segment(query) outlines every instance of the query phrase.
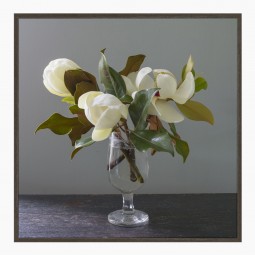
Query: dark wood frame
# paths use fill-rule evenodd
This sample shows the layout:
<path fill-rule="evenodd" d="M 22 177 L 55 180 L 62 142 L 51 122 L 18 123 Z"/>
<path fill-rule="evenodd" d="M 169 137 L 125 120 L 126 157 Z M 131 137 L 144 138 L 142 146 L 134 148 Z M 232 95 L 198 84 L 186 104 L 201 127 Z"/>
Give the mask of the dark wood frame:
<path fill-rule="evenodd" d="M 241 200 L 242 181 L 241 160 L 242 151 L 241 150 L 242 141 L 241 128 L 241 94 L 242 90 L 241 87 L 242 76 L 241 78 L 242 62 L 242 14 L 204 14 L 199 13 L 195 14 L 171 14 L 165 13 L 167 14 L 14 14 L 14 103 L 14 166 L 14 241 L 37 242 L 45 241 L 50 242 L 79 242 L 83 241 L 90 242 L 94 241 L 98 242 L 103 241 L 140 242 L 144 241 L 165 242 L 227 242 L 241 242 L 241 217 L 242 213 Z M 200 19 L 206 19 L 210 18 L 217 19 L 237 19 L 237 101 L 237 167 L 238 171 L 237 176 L 237 185 L 238 189 L 237 196 L 237 238 L 142 238 L 122 239 L 115 238 L 104 240 L 106 239 L 76 238 L 70 238 L 66 239 L 60 238 L 40 238 L 36 239 L 24 238 L 19 238 L 19 19 L 50 19 L 104 19 L 102 18 L 112 19 L 122 18 L 129 19 Z"/>

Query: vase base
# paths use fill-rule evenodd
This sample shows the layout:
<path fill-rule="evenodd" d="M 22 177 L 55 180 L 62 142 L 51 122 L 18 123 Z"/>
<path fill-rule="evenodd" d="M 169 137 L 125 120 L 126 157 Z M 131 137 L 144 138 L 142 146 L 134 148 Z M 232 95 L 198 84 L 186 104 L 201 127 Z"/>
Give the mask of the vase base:
<path fill-rule="evenodd" d="M 118 210 L 113 212 L 108 215 L 108 221 L 112 224 L 119 226 L 128 227 L 133 227 L 142 226 L 148 224 L 149 220 L 149 217 L 147 213 L 137 210 L 133 210 L 135 211 L 131 214 L 127 214 L 122 211 L 124 210 Z"/>

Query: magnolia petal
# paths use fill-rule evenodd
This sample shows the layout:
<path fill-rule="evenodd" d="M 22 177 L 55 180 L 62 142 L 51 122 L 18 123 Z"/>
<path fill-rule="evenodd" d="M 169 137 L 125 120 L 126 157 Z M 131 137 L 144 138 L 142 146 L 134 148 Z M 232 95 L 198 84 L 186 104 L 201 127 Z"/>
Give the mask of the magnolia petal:
<path fill-rule="evenodd" d="M 122 117 L 126 119 L 127 119 L 128 115 L 128 106 L 123 104 L 123 105 L 120 106 L 119 110 L 121 114 Z"/>
<path fill-rule="evenodd" d="M 68 92 L 70 96 L 70 93 L 66 87 L 64 81 L 64 77 L 63 75 L 63 79 L 62 79 L 54 73 L 52 72 L 50 73 L 49 73 L 46 79 L 49 84 L 50 84 L 51 88 L 53 88 L 56 92 L 64 94 L 68 94 Z"/>
<path fill-rule="evenodd" d="M 132 83 L 132 85 L 133 83 L 135 87 L 136 82 L 135 84 L 136 80 L 136 79 L 138 72 L 133 72 L 129 74 L 128 74 L 127 78 L 129 78 Z"/>
<path fill-rule="evenodd" d="M 195 89 L 195 83 L 193 74 L 190 71 L 186 76 L 185 80 L 183 82 L 177 90 L 175 94 L 172 98 L 174 101 L 180 104 L 183 104 L 193 96 Z"/>
<path fill-rule="evenodd" d="M 138 91 L 134 91 L 136 92 L 133 92 L 131 96 L 132 96 L 133 100 L 134 99 L 136 94 Z"/>
<path fill-rule="evenodd" d="M 78 107 L 82 109 L 85 109 L 85 107 L 89 107 L 93 101 L 94 98 L 102 94 L 103 94 L 103 92 L 97 91 L 91 91 L 86 93 L 85 93 L 79 97 L 78 102 Z"/>
<path fill-rule="evenodd" d="M 121 113 L 120 113 L 119 109 L 106 109 L 101 115 L 98 120 L 96 124 L 96 128 L 99 129 L 113 128 L 118 122 L 119 121 L 121 117 Z"/>
<path fill-rule="evenodd" d="M 152 71 L 153 70 L 149 67 L 145 67 L 143 68 L 138 72 L 135 83 L 137 87 L 138 89 L 141 82 L 146 75 Z"/>
<path fill-rule="evenodd" d="M 161 100 L 159 99 L 155 101 L 155 108 L 157 112 L 158 117 L 162 120 L 169 123 L 175 123 L 183 121 L 184 119 L 183 115 L 174 108 L 169 101 Z"/>
<path fill-rule="evenodd" d="M 95 127 L 92 133 L 92 140 L 97 141 L 101 141 L 107 139 L 110 135 L 112 131 L 112 129 L 111 128 L 107 129 L 97 129 Z"/>
<path fill-rule="evenodd" d="M 109 94 L 105 94 L 101 92 L 101 94 L 95 97 L 91 105 L 92 106 L 105 106 L 109 107 L 122 105 L 122 103 L 118 98 L 113 95 Z"/>
<path fill-rule="evenodd" d="M 139 92 L 141 90 L 147 89 L 154 88 L 155 88 L 155 85 L 154 81 L 149 75 L 145 75 L 141 82 L 140 83 L 138 87 Z"/>
<path fill-rule="evenodd" d="M 168 74 L 159 74 L 156 79 L 156 83 L 158 88 L 160 88 L 159 92 L 161 100 L 162 99 L 172 98 L 176 92 L 177 87 L 177 83 L 176 78 Z"/>
<path fill-rule="evenodd" d="M 57 91 L 52 88 L 51 84 L 46 81 L 48 80 L 43 80 L 43 82 L 46 88 L 47 88 L 49 92 L 58 96 L 63 97 L 67 97 L 71 95 L 71 94 L 68 90 L 68 93 L 57 92 Z"/>
<path fill-rule="evenodd" d="M 80 69 L 80 68 L 77 64 L 72 61 L 68 59 L 63 58 L 61 59 L 57 59 L 53 60 L 48 64 L 44 70 L 43 75 L 43 82 L 45 86 L 49 91 L 50 92 L 56 95 L 64 97 L 68 96 L 72 95 L 71 94 L 66 87 L 64 81 L 64 75 L 65 71 L 75 69 Z"/>
<path fill-rule="evenodd" d="M 156 109 L 154 105 L 151 103 L 148 108 L 148 114 L 151 115 L 158 115 L 159 114 Z"/>
<path fill-rule="evenodd" d="M 130 95 L 135 91 L 137 90 L 136 86 L 131 81 L 128 77 L 124 76 L 122 76 L 123 79 L 125 83 L 127 91 L 127 94 Z"/>
<path fill-rule="evenodd" d="M 91 107 L 91 106 L 89 107 L 85 107 L 85 114 L 89 121 L 94 125 L 96 125 L 99 119 L 102 115 L 107 109 L 107 107 L 105 106 L 95 106 Z"/>
<path fill-rule="evenodd" d="M 154 69 L 153 72 L 154 77 L 157 77 L 157 75 L 162 74 L 168 74 L 174 77 L 174 76 L 169 70 L 163 69 Z"/>
<path fill-rule="evenodd" d="M 187 74 L 192 71 L 194 64 L 194 62 L 191 55 L 190 54 L 188 61 L 186 65 L 185 72 L 185 76 L 184 76 L 185 78 Z"/>

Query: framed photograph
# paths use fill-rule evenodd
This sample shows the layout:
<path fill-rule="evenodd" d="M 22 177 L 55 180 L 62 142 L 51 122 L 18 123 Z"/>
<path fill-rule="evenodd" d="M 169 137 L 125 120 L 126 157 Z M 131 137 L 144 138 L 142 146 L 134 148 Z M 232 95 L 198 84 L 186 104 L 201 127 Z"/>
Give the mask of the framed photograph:
<path fill-rule="evenodd" d="M 15 242 L 51 241 L 69 242 L 146 241 L 194 241 L 241 242 L 241 14 L 14 14 L 15 28 L 15 219 Z"/>

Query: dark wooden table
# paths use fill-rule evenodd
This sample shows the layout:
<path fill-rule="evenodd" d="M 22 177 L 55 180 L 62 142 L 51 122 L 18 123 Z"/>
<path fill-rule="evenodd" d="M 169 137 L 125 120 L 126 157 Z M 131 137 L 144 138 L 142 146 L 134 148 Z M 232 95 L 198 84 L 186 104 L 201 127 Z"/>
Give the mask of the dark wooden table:
<path fill-rule="evenodd" d="M 179 238 L 192 238 L 196 239 L 214 238 L 235 239 L 237 236 L 237 194 L 192 194 L 188 195 L 134 195 L 135 208 L 148 212 L 150 219 L 149 225 L 135 228 L 125 228 L 112 225 L 107 221 L 107 214 L 114 210 L 121 208 L 121 195 L 52 195 L 48 196 L 38 195 L 29 196 L 23 195 L 19 196 L 19 241 L 99 241 L 161 241 Z"/>

